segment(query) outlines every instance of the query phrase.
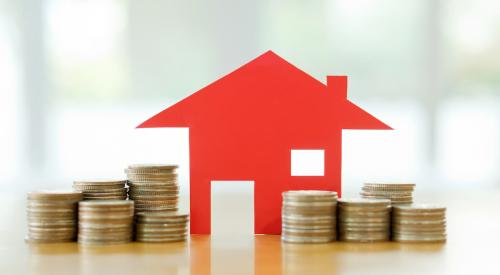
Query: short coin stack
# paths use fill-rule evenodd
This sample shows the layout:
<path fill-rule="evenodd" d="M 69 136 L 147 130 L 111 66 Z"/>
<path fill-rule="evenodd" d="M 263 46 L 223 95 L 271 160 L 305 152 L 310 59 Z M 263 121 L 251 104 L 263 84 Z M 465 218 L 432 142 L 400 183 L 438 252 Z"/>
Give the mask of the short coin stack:
<path fill-rule="evenodd" d="M 78 202 L 82 200 L 82 192 L 66 192 L 42 191 L 40 192 L 31 192 L 27 194 L 28 234 L 25 241 L 34 243 L 49 242 L 65 242 L 74 241 L 77 231 L 77 210 Z"/>
<path fill-rule="evenodd" d="M 83 180 L 79 181 L 73 181 L 73 189 L 82 192 L 84 200 L 125 200 L 127 197 L 126 180 Z"/>
<path fill-rule="evenodd" d="M 339 239 L 343 241 L 364 242 L 385 241 L 389 240 L 390 234 L 390 200 L 384 199 L 373 199 L 360 198 L 356 199 L 339 199 Z"/>
<path fill-rule="evenodd" d="M 291 191 L 283 192 L 282 217 L 282 239 L 284 242 L 297 243 L 323 243 L 336 240 L 337 235 L 336 226 L 337 193 L 332 191 L 308 190 L 300 190 L 296 191 Z"/>
<path fill-rule="evenodd" d="M 392 231 L 392 236 L 393 240 L 401 242 L 442 242 L 446 241 L 446 216 L 445 218 L 446 207 L 424 204 L 413 204 L 415 205 L 393 206 Z"/>
<path fill-rule="evenodd" d="M 411 204 L 413 201 L 413 192 L 416 184 L 410 183 L 365 183 L 360 194 L 363 198 L 386 199 L 390 199 L 392 204 Z"/>
<path fill-rule="evenodd" d="M 188 229 L 187 227 L 189 219 L 189 215 L 185 214 L 178 214 L 174 212 L 144 212 L 136 214 L 136 241 L 143 242 L 153 242 L 157 243 L 162 242 L 169 242 L 182 241 L 186 240 Z"/>
<path fill-rule="evenodd" d="M 124 171 L 126 172 L 129 186 L 129 198 L 135 201 L 136 212 L 170 211 L 177 211 L 178 195 L 179 188 L 178 184 L 176 171 L 177 165 L 153 164 L 140 164 L 136 165 L 131 165 Z"/>
<path fill-rule="evenodd" d="M 79 203 L 78 242 L 84 244 L 94 244 L 98 245 L 119 244 L 130 242 L 133 236 L 134 202 L 127 200 L 94 200 L 90 201 L 83 201 Z"/>

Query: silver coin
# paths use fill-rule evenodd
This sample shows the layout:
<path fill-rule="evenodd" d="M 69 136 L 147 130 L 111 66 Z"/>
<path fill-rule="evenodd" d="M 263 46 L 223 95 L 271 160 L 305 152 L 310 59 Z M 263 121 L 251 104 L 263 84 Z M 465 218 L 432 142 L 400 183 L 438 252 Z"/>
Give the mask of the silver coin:
<path fill-rule="evenodd" d="M 281 238 L 283 242 L 290 243 L 326 243 L 331 242 L 336 240 L 336 236 L 322 237 L 306 237 L 290 236 L 286 236 L 282 235 Z"/>

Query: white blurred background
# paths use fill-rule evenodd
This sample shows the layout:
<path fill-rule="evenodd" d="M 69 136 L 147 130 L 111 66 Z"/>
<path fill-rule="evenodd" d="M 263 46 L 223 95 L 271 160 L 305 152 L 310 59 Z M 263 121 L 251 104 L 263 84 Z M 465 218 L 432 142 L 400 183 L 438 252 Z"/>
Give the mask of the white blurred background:
<path fill-rule="evenodd" d="M 348 75 L 350 99 L 393 127 L 396 131 L 345 131 L 344 136 L 343 180 L 345 188 L 358 187 L 364 181 L 416 181 L 419 188 L 430 190 L 455 186 L 500 187 L 500 2 L 496 0 L 375 0 L 203 1 L 33 0 L 0 1 L 0 176 L 0 191 L 70 186 L 73 179 L 84 178 L 124 177 L 123 170 L 130 162 L 175 162 L 181 165 L 179 171 L 183 193 L 188 189 L 188 129 L 134 129 L 139 123 L 270 49 L 321 81 L 325 81 L 327 75 Z"/>

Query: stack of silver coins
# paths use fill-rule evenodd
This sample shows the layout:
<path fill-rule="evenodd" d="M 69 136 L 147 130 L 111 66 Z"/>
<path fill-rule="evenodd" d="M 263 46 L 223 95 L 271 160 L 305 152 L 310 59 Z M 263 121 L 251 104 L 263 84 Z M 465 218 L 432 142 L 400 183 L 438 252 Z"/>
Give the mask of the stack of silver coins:
<path fill-rule="evenodd" d="M 390 200 L 384 199 L 371 199 L 360 198 L 356 199 L 339 199 L 339 239 L 343 241 L 364 242 L 387 241 L 390 239 L 390 216 L 391 204 Z"/>
<path fill-rule="evenodd" d="M 124 200 L 92 200 L 90 201 L 83 201 L 79 203 L 78 228 L 78 242 L 84 244 L 94 244 L 98 245 L 119 244 L 126 243 L 131 241 L 133 237 L 134 205 L 134 201 Z"/>
<path fill-rule="evenodd" d="M 73 189 L 82 192 L 84 200 L 123 200 L 127 199 L 127 195 L 126 180 L 79 180 L 73 182 Z"/>
<path fill-rule="evenodd" d="M 442 206 L 423 204 L 413 204 L 415 205 L 393 206 L 392 227 L 392 236 L 393 240 L 401 242 L 446 242 L 446 208 Z"/>
<path fill-rule="evenodd" d="M 415 187 L 415 183 L 364 183 L 361 193 L 360 193 L 363 198 L 378 199 L 387 199 L 391 200 L 391 205 L 404 204 L 411 204 L 413 201 L 413 192 Z"/>
<path fill-rule="evenodd" d="M 292 243 L 322 243 L 334 241 L 337 237 L 336 224 L 337 192 L 332 191 L 310 190 L 300 190 L 298 191 L 291 191 L 283 192 L 282 217 L 282 241 Z"/>
<path fill-rule="evenodd" d="M 136 241 L 143 242 L 153 242 L 157 243 L 164 242 L 168 242 L 185 241 L 188 234 L 188 227 L 189 215 L 185 214 L 178 214 L 174 212 L 144 212 L 136 214 Z"/>
<path fill-rule="evenodd" d="M 178 207 L 178 201 L 179 189 L 176 171 L 177 165 L 157 164 L 139 164 L 135 165 L 130 165 L 125 171 L 127 175 L 129 190 L 129 198 L 135 201 L 136 212 L 170 211 L 177 211 Z"/>
<path fill-rule="evenodd" d="M 41 192 L 31 192 L 27 194 L 27 199 L 28 233 L 25 240 L 32 243 L 55 242 L 65 242 L 74 241 L 77 233 L 77 210 L 78 202 L 82 200 L 82 192 L 77 192 L 39 191 Z"/>

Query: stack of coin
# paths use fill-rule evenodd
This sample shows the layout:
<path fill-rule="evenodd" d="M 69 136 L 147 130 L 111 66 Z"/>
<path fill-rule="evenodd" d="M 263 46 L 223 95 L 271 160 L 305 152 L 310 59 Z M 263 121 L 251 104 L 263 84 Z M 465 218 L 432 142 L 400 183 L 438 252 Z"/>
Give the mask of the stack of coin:
<path fill-rule="evenodd" d="M 339 239 L 345 241 L 364 242 L 385 241 L 389 240 L 390 234 L 390 216 L 391 204 L 390 200 L 384 199 L 373 199 L 360 198 L 356 199 L 339 199 Z"/>
<path fill-rule="evenodd" d="M 136 241 L 143 242 L 169 242 L 182 241 L 186 240 L 188 230 L 187 225 L 190 217 L 186 214 L 178 214 L 174 212 L 141 212 L 136 215 Z"/>
<path fill-rule="evenodd" d="M 129 198 L 135 201 L 136 212 L 169 211 L 177 211 L 178 195 L 179 188 L 178 184 L 176 171 L 177 165 L 155 164 L 139 164 L 135 165 L 131 165 L 124 171 L 126 172 L 129 186 Z"/>
<path fill-rule="evenodd" d="M 78 202 L 82 200 L 82 192 L 76 192 L 39 191 L 41 192 L 31 192 L 27 194 L 27 198 L 28 234 L 25 239 L 29 242 L 37 243 L 46 242 L 63 242 L 74 241 L 77 233 L 77 210 Z"/>
<path fill-rule="evenodd" d="M 392 227 L 392 236 L 393 240 L 401 242 L 442 242 L 446 241 L 446 219 L 445 215 L 446 207 L 424 204 L 416 204 L 412 205 L 393 206 Z"/>
<path fill-rule="evenodd" d="M 120 244 L 132 241 L 133 233 L 134 209 L 134 202 L 127 200 L 92 200 L 90 201 L 83 201 L 79 203 L 78 228 L 78 242 L 84 244 L 96 244 L 100 245 L 113 244 Z"/>
<path fill-rule="evenodd" d="M 336 222 L 337 193 L 332 191 L 308 190 L 300 190 L 296 191 L 291 191 L 283 192 L 282 217 L 282 239 L 284 242 L 297 243 L 321 243 L 333 241 L 337 239 Z"/>
<path fill-rule="evenodd" d="M 390 199 L 392 204 L 411 204 L 413 201 L 413 192 L 415 187 L 415 183 L 365 183 L 360 194 L 364 198 L 386 199 Z"/>
<path fill-rule="evenodd" d="M 123 200 L 127 199 L 127 195 L 126 180 L 81 180 L 73 182 L 73 189 L 82 192 L 84 200 Z"/>

